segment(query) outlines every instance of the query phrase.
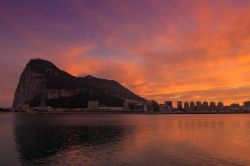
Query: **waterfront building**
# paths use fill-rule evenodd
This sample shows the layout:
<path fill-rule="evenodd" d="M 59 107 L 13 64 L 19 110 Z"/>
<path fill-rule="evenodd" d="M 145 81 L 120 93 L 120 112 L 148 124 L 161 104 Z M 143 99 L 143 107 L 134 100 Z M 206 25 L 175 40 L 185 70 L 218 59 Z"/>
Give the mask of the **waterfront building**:
<path fill-rule="evenodd" d="M 182 103 L 182 101 L 177 101 L 177 108 L 180 112 L 183 108 Z"/>
<path fill-rule="evenodd" d="M 98 101 L 94 101 L 90 100 L 89 102 L 88 100 L 88 108 L 86 109 L 93 111 L 95 111 L 99 109 L 99 102 Z"/>
<path fill-rule="evenodd" d="M 174 107 L 172 105 L 172 101 L 165 101 L 165 106 Z"/>
<path fill-rule="evenodd" d="M 218 102 L 217 107 L 217 111 L 220 112 L 224 111 L 224 106 L 223 102 Z"/>
<path fill-rule="evenodd" d="M 190 106 L 189 108 L 189 102 L 185 101 L 187 102 L 184 102 L 184 110 L 185 112 L 189 111 Z"/>
<path fill-rule="evenodd" d="M 250 101 L 244 101 L 243 104 L 243 108 L 241 108 L 245 111 L 243 112 L 250 112 Z"/>
<path fill-rule="evenodd" d="M 244 107 L 249 107 L 250 109 L 250 101 L 244 101 L 243 104 Z"/>
<path fill-rule="evenodd" d="M 195 102 L 191 101 L 190 104 L 190 111 L 195 111 Z"/>
<path fill-rule="evenodd" d="M 164 104 L 159 104 L 159 111 L 161 112 L 165 112 L 166 110 L 166 108 Z"/>
<path fill-rule="evenodd" d="M 165 101 L 165 105 L 164 103 L 166 110 L 167 111 L 173 111 L 173 108 L 172 101 Z"/>
<path fill-rule="evenodd" d="M 111 107 L 101 106 L 100 108 L 99 106 L 99 111 L 105 112 L 106 111 L 117 111 L 121 112 L 124 111 L 124 107 Z"/>
<path fill-rule="evenodd" d="M 158 103 L 155 101 L 154 100 L 150 100 L 149 102 L 148 100 L 148 107 L 147 112 L 156 112 L 160 111 L 160 107 Z"/>
<path fill-rule="evenodd" d="M 234 103 L 230 104 L 230 109 L 229 107 L 230 111 L 240 111 L 241 109 L 240 105 L 237 103 Z"/>
<path fill-rule="evenodd" d="M 202 110 L 204 111 L 208 111 L 208 102 L 206 101 L 205 100 L 202 104 Z"/>
<path fill-rule="evenodd" d="M 149 104 L 151 104 L 151 102 L 150 100 L 148 104 L 148 102 L 143 102 L 135 100 L 127 99 L 124 100 L 124 106 L 123 104 L 124 111 L 141 111 L 139 112 L 146 111 L 144 112 L 150 111 Z"/>
<path fill-rule="evenodd" d="M 239 107 L 241 106 L 237 103 L 233 103 L 229 105 L 231 106 L 229 107 Z"/>
<path fill-rule="evenodd" d="M 202 111 L 202 105 L 200 101 L 196 101 L 196 111 Z"/>
<path fill-rule="evenodd" d="M 210 111 L 213 111 L 211 112 L 216 111 L 216 103 L 212 101 L 211 100 L 209 107 L 210 105 Z"/>

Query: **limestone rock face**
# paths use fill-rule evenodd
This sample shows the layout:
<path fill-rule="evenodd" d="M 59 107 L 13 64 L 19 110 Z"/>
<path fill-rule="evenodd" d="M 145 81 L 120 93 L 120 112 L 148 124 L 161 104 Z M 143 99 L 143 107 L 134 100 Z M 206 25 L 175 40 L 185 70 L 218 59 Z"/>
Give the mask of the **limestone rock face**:
<path fill-rule="evenodd" d="M 22 110 L 24 106 L 28 104 L 28 105 L 32 107 L 45 106 L 49 106 L 59 108 L 72 108 L 87 107 L 88 101 L 91 100 L 97 100 L 101 106 L 122 106 L 124 99 L 130 99 L 140 101 L 144 101 L 146 100 L 138 96 L 124 87 L 116 81 L 97 78 L 92 76 L 80 77 L 75 77 L 59 69 L 55 65 L 48 61 L 40 59 L 34 59 L 29 61 L 21 75 L 15 94 L 13 104 L 13 108 L 17 110 Z"/>
<path fill-rule="evenodd" d="M 39 96 L 44 98 L 46 94 L 46 79 L 42 74 L 30 71 L 26 68 L 22 74 L 20 78 L 19 83 L 17 87 L 14 99 L 13 106 L 16 110 L 20 110 L 27 102 Z"/>

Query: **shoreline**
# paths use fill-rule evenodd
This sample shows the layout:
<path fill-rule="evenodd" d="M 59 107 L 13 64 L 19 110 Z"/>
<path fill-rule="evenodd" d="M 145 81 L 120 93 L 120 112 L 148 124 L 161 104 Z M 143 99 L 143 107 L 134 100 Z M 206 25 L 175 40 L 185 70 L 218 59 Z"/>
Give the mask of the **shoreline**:
<path fill-rule="evenodd" d="M 250 114 L 250 112 L 184 112 L 186 113 L 182 112 L 127 112 L 109 111 L 104 112 L 96 111 L 89 112 L 65 111 L 31 111 L 29 112 L 0 112 L 0 116 L 2 114 L 20 114 L 20 115 L 24 114 L 28 114 L 30 115 L 35 114 L 39 115 L 37 114 L 119 114 L 142 115 L 177 115 L 194 114 L 200 115 L 205 114 Z"/>

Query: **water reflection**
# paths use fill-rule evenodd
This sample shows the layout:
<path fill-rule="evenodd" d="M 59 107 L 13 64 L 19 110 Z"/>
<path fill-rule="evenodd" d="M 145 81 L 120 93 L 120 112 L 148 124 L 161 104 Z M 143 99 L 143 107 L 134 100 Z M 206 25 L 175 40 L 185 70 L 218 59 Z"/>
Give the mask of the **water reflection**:
<path fill-rule="evenodd" d="M 33 160 L 42 159 L 49 157 L 55 154 L 68 149 L 76 145 L 82 145 L 82 147 L 92 147 L 105 148 L 111 144 L 113 145 L 118 143 L 125 130 L 125 128 L 118 126 L 40 126 L 19 125 L 15 127 L 15 138 L 17 146 L 20 156 L 20 158 L 24 165 Z"/>
<path fill-rule="evenodd" d="M 249 165 L 250 145 L 250 115 L 150 115 L 26 115 L 15 116 L 13 131 L 8 128 L 3 128 L 8 132 L 14 134 L 20 165 L 106 165 L 175 165 Z M 12 123 L 7 121 L 6 124 Z"/>

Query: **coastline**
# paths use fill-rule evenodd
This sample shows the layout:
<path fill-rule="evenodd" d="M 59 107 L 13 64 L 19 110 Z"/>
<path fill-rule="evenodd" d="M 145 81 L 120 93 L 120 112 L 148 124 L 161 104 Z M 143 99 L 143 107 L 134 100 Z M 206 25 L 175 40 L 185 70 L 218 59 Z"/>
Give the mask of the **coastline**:
<path fill-rule="evenodd" d="M 0 115 L 7 114 L 19 114 L 17 115 L 28 114 L 30 115 L 35 114 L 71 114 L 107 114 L 122 114 L 147 115 L 177 115 L 194 114 L 200 115 L 205 114 L 250 114 L 250 112 L 136 112 L 126 111 L 128 112 L 108 111 L 104 112 L 96 111 L 81 112 L 73 111 L 37 111 L 31 111 L 27 112 L 0 112 Z"/>

